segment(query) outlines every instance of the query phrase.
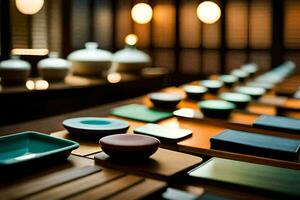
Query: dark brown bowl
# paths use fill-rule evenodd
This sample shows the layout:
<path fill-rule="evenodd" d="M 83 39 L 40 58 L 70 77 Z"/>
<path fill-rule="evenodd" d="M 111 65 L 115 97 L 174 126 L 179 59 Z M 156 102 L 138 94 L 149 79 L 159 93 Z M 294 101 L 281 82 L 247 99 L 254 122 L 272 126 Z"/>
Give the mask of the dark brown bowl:
<path fill-rule="evenodd" d="M 148 96 L 151 101 L 155 107 L 159 108 L 163 108 L 168 109 L 175 108 L 177 105 L 182 99 L 179 95 L 170 93 L 158 92 L 156 93 L 152 93 Z"/>
<path fill-rule="evenodd" d="M 160 144 L 159 140 L 153 137 L 149 136 L 134 134 L 118 134 L 116 135 L 112 135 L 104 137 L 99 141 L 101 147 L 103 151 L 111 157 L 111 158 L 121 160 L 134 159 L 132 160 L 139 159 L 144 159 L 148 158 L 157 151 L 158 148 Z"/>

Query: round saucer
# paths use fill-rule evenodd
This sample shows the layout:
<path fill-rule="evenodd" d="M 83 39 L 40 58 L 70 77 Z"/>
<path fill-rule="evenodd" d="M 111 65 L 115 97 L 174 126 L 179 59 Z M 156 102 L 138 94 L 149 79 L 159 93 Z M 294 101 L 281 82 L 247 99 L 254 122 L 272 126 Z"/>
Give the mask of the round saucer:
<path fill-rule="evenodd" d="M 231 75 L 221 75 L 219 78 L 219 80 L 223 81 L 225 86 L 228 87 L 232 87 L 238 80 L 239 79 L 235 76 Z"/>
<path fill-rule="evenodd" d="M 242 86 L 235 88 L 235 91 L 239 93 L 250 95 L 253 99 L 257 99 L 263 95 L 264 93 L 265 95 L 266 90 L 264 88 L 256 87 L 245 86 Z"/>
<path fill-rule="evenodd" d="M 179 95 L 171 93 L 158 92 L 156 93 L 152 93 L 148 95 L 149 98 L 154 105 L 155 107 L 162 108 L 175 108 L 176 106 L 182 99 Z"/>
<path fill-rule="evenodd" d="M 251 100 L 252 99 L 251 96 L 245 94 L 239 93 L 230 92 L 226 92 L 221 94 L 220 94 L 219 98 L 221 99 L 235 104 L 237 108 L 242 109 L 244 109 L 248 104 Z"/>
<path fill-rule="evenodd" d="M 160 144 L 160 141 L 154 137 L 136 134 L 119 134 L 115 135 L 112 135 L 104 137 L 99 141 L 102 150 L 112 158 L 117 159 L 144 159 L 149 157 L 156 152 Z"/>
<path fill-rule="evenodd" d="M 236 69 L 232 71 L 231 70 L 231 75 L 236 76 L 239 80 L 239 81 L 243 82 L 249 75 L 249 73 L 240 69 Z"/>
<path fill-rule="evenodd" d="M 129 127 L 129 124 L 125 121 L 114 119 L 109 118 L 89 117 L 80 117 L 78 118 L 74 118 L 68 119 L 63 121 L 63 126 L 68 130 L 71 135 L 78 136 L 88 138 L 100 138 L 107 135 L 123 133 L 127 131 Z"/>
<path fill-rule="evenodd" d="M 207 88 L 210 93 L 217 93 L 219 89 L 223 86 L 223 82 L 219 80 L 203 80 L 202 82 L 201 80 L 201 85 Z"/>
<path fill-rule="evenodd" d="M 231 112 L 236 108 L 234 104 L 227 101 L 221 100 L 206 100 L 198 103 L 198 106 L 202 112 L 204 116 L 208 117 L 217 118 L 227 118 L 229 117 Z"/>
<path fill-rule="evenodd" d="M 194 99 L 199 100 L 202 98 L 205 93 L 207 93 L 207 88 L 206 88 L 202 86 L 192 85 L 187 85 L 189 86 L 185 86 L 184 89 L 185 92 L 190 99 Z"/>

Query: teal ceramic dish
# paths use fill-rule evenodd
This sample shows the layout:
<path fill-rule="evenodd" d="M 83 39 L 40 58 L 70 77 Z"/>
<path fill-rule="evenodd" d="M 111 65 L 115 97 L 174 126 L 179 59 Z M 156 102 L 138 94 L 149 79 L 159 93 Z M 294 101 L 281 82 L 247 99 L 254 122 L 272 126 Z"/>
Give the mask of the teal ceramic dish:
<path fill-rule="evenodd" d="M 78 148 L 79 144 L 73 141 L 54 137 L 46 134 L 35 132 L 28 131 L 6 136 L 0 137 L 0 167 L 9 167 L 19 165 L 25 163 L 32 163 L 30 162 L 39 163 L 43 163 L 46 159 L 47 161 L 52 160 L 58 160 L 67 158 L 70 155 L 71 151 Z"/>
<path fill-rule="evenodd" d="M 198 103 L 198 106 L 202 112 L 205 117 L 218 118 L 227 118 L 229 117 L 231 113 L 236 107 L 234 104 L 227 101 L 221 100 L 206 100 Z"/>
<path fill-rule="evenodd" d="M 214 94 L 218 92 L 220 88 L 224 85 L 222 81 L 218 80 L 203 80 L 202 82 L 201 80 L 201 85 L 207 88 L 209 92 Z"/>
<path fill-rule="evenodd" d="M 230 92 L 227 92 L 220 94 L 219 98 L 221 99 L 235 104 L 235 106 L 239 109 L 244 109 L 252 99 L 251 96 L 245 94 Z"/>
<path fill-rule="evenodd" d="M 148 95 L 148 96 L 150 100 L 156 108 L 161 108 L 170 109 L 174 108 L 179 104 L 182 99 L 178 94 L 162 92 L 155 92 L 157 93 L 152 93 Z"/>
<path fill-rule="evenodd" d="M 63 125 L 69 132 L 71 134 L 76 137 L 80 137 L 86 139 L 97 139 L 97 140 L 102 137 L 113 134 L 117 134 L 124 133 L 128 130 L 129 126 L 129 125 L 126 121 L 109 118 L 91 117 L 81 117 L 77 118 L 73 118 L 69 119 L 63 121 Z"/>
<path fill-rule="evenodd" d="M 223 82 L 226 87 L 232 87 L 238 80 L 239 79 L 235 76 L 231 75 L 221 75 L 219 78 L 219 80 Z"/>
<path fill-rule="evenodd" d="M 266 90 L 264 88 L 256 87 L 245 86 L 242 86 L 235 88 L 235 92 L 241 93 L 243 94 L 250 95 L 253 99 L 257 99 L 259 98 L 266 93 Z"/>
<path fill-rule="evenodd" d="M 184 90 L 187 95 L 190 99 L 196 100 L 200 100 L 203 96 L 206 92 L 207 94 L 207 88 L 202 86 L 192 85 L 188 85 L 184 87 Z"/>
<path fill-rule="evenodd" d="M 231 75 L 236 76 L 238 78 L 240 82 L 243 82 L 249 75 L 249 73 L 240 69 L 236 69 L 232 71 L 231 70 Z"/>

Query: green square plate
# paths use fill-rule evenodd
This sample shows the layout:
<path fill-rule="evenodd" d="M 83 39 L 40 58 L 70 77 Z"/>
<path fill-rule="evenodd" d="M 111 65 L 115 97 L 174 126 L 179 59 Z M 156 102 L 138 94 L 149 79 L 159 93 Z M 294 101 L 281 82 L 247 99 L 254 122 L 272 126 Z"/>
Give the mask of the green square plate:
<path fill-rule="evenodd" d="M 129 104 L 131 105 L 127 105 L 116 108 L 111 111 L 111 114 L 121 117 L 122 117 L 138 121 L 146 122 L 150 123 L 154 123 L 159 121 L 163 119 L 169 118 L 173 116 L 172 112 L 169 112 L 161 111 L 151 108 L 149 108 L 143 105 L 135 104 Z"/>
<path fill-rule="evenodd" d="M 6 136 L 0 137 L 0 167 L 10 166 L 23 163 L 27 163 L 35 161 L 39 162 L 42 160 L 50 158 L 57 160 L 59 159 L 68 157 L 71 151 L 79 147 L 79 144 L 73 141 L 54 137 L 49 135 L 36 132 L 29 131 L 27 132 L 23 132 Z"/>

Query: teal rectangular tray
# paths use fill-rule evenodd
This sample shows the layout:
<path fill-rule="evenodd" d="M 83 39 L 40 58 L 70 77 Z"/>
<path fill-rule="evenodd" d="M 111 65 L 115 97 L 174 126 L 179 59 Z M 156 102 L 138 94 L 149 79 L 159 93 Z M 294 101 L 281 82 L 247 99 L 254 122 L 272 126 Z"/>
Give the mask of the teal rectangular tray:
<path fill-rule="evenodd" d="M 39 163 L 41 161 L 46 160 L 50 158 L 55 160 L 56 159 L 66 158 L 70 155 L 71 151 L 79 147 L 79 144 L 73 141 L 54 137 L 49 135 L 36 132 L 29 131 L 27 132 L 23 132 L 6 136 L 0 137 L 0 167 L 10 166 L 19 164 L 24 163 L 35 162 Z"/>

